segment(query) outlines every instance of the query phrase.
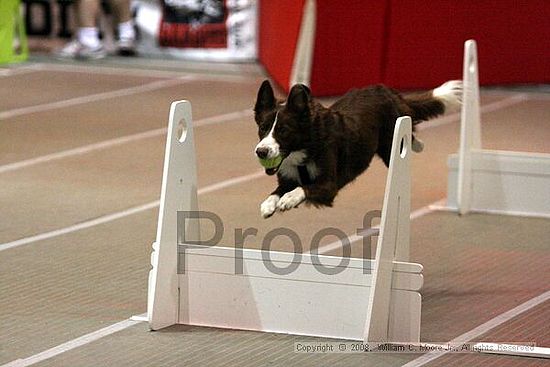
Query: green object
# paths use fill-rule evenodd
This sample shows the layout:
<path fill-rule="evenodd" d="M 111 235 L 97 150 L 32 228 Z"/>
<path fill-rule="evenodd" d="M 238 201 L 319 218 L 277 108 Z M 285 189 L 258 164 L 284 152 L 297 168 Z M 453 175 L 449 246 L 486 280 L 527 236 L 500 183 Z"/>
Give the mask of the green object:
<path fill-rule="evenodd" d="M 20 0 L 0 0 L 0 64 L 25 61 L 28 57 L 28 47 L 25 29 L 20 7 Z"/>
<path fill-rule="evenodd" d="M 269 169 L 270 168 L 275 168 L 279 166 L 283 160 L 281 156 L 277 156 L 277 157 L 266 159 L 259 158 L 259 160 L 262 166 Z"/>

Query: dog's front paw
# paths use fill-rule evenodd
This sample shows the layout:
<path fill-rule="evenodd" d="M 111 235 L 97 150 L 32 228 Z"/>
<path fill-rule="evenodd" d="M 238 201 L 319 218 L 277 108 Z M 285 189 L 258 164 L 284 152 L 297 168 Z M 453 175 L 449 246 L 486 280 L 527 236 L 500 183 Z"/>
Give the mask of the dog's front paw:
<path fill-rule="evenodd" d="M 277 204 L 280 198 L 278 195 L 270 195 L 260 206 L 260 211 L 263 218 L 267 218 L 271 216 L 275 211 L 277 208 Z"/>
<path fill-rule="evenodd" d="M 281 211 L 289 210 L 290 209 L 296 207 L 305 200 L 305 193 L 302 187 L 297 187 L 297 188 L 283 195 L 277 204 L 277 209 Z"/>

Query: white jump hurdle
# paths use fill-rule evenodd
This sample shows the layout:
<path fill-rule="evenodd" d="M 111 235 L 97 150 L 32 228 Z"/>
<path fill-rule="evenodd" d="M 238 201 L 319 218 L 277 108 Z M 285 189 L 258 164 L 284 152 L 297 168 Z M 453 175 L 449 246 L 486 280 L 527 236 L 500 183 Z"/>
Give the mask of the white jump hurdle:
<path fill-rule="evenodd" d="M 177 243 L 177 212 L 197 210 L 196 166 L 190 102 L 184 101 L 172 103 L 167 140 L 157 236 L 151 258 L 152 269 L 149 276 L 148 307 L 147 314 L 150 328 L 154 330 L 177 324 L 183 324 L 359 340 L 374 342 L 420 342 L 421 289 L 423 282 L 422 265 L 408 262 L 409 243 L 411 119 L 407 117 L 399 118 L 396 124 L 375 261 L 352 258 L 345 267 L 340 257 L 318 255 L 318 261 L 339 271 L 333 275 L 321 273 L 315 266 L 316 257 L 303 253 L 296 270 L 284 275 L 275 274 L 267 269 L 262 257 L 267 254 L 260 250 L 244 249 L 237 254 L 233 247 L 210 247 Z M 295 264 L 295 254 L 271 251 L 269 257 L 280 269 Z M 190 221 L 184 230 L 197 238 L 199 230 L 197 221 Z M 180 121 L 185 121 L 186 127 L 181 138 L 177 128 Z M 177 260 L 181 258 L 185 251 L 185 273 Z M 243 273 L 235 274 L 236 255 Z"/>
<path fill-rule="evenodd" d="M 477 50 L 475 41 L 470 40 L 465 43 L 463 74 L 464 91 L 461 121 L 460 145 L 458 154 L 450 155 L 448 161 L 448 184 L 447 207 L 456 210 L 462 215 L 472 211 L 528 216 L 550 217 L 550 154 L 540 154 L 506 151 L 482 150 L 481 136 Z"/>
<path fill-rule="evenodd" d="M 482 149 L 481 135 L 477 46 L 474 40 L 465 41 L 463 72 L 464 91 L 461 115 L 460 145 L 458 154 L 450 155 L 448 161 L 448 185 L 447 208 L 466 214 L 470 212 L 482 212 L 522 216 L 550 217 L 550 154 L 538 154 L 521 152 L 488 150 Z M 550 358 L 550 348 L 531 348 L 524 352 L 514 348 L 479 348 L 480 352 L 542 358 Z M 486 346 L 491 344 L 479 343 Z"/>

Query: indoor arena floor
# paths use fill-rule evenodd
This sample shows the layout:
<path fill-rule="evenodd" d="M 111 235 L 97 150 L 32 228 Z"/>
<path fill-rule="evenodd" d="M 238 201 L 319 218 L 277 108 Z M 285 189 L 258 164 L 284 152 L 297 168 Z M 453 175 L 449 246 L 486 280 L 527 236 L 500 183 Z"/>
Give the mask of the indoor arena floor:
<path fill-rule="evenodd" d="M 223 245 L 232 246 L 235 228 L 258 228 L 258 238 L 249 238 L 245 246 L 259 248 L 264 234 L 281 225 L 299 233 L 305 252 L 315 231 L 332 226 L 352 235 L 362 226 L 363 216 L 370 210 L 381 209 L 387 170 L 377 158 L 369 170 L 337 196 L 334 208 L 322 210 L 304 207 L 265 220 L 260 218 L 259 203 L 274 189 L 274 178 L 263 175 L 252 151 L 258 139 L 252 111 L 257 89 L 265 75 L 257 65 L 207 65 L 177 61 L 107 59 L 91 63 L 59 63 L 47 57 L 35 57 L 28 63 L 0 69 L 0 326 L 0 366 L 336 366 L 543 366 L 544 360 L 472 353 L 425 354 L 347 353 L 294 353 L 295 342 L 325 342 L 318 338 L 184 326 L 182 325 L 151 333 L 146 323 L 129 319 L 145 312 L 151 247 L 156 231 L 168 111 L 172 101 L 186 99 L 192 102 L 197 154 L 200 208 L 216 213 L 224 222 Z M 477 214 L 459 217 L 455 213 L 433 210 L 446 197 L 448 155 L 457 151 L 459 130 L 457 113 L 424 124 L 418 135 L 425 143 L 425 151 L 412 157 L 411 259 L 424 265 L 422 341 L 442 343 L 452 341 L 529 342 L 550 348 L 550 219 Z M 550 153 L 550 90 L 546 87 L 482 89 L 482 131 L 484 148 Z M 294 251 L 284 240 L 271 248 L 284 251 Z M 353 243 L 353 256 L 363 256 L 363 246 Z M 329 254 L 340 255 L 342 250 L 327 247 Z"/>

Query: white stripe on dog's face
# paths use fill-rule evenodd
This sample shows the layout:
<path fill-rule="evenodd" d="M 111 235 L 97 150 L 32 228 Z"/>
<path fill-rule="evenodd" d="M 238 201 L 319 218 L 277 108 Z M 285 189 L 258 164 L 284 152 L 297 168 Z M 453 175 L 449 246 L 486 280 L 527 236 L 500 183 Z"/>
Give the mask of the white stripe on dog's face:
<path fill-rule="evenodd" d="M 268 148 L 268 153 L 267 158 L 269 159 L 274 158 L 280 155 L 280 147 L 279 145 L 273 136 L 274 132 L 277 123 L 278 115 L 278 111 L 274 120 L 273 125 L 268 135 L 263 138 L 256 146 L 255 151 L 259 148 Z"/>

